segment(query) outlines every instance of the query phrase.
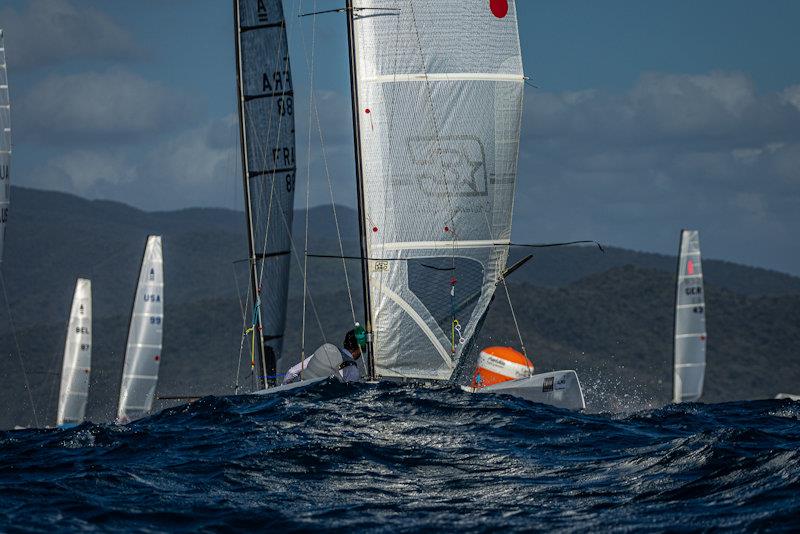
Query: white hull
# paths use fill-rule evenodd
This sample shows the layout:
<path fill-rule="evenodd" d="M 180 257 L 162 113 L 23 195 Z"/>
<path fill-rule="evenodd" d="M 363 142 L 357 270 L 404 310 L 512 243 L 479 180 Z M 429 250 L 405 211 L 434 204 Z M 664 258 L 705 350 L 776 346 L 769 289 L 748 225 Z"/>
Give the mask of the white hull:
<path fill-rule="evenodd" d="M 326 377 L 318 377 L 291 383 L 253 392 L 254 395 L 268 395 L 307 387 L 327 380 L 332 377 L 324 376 Z"/>
<path fill-rule="evenodd" d="M 571 410 L 585 410 L 585 401 L 578 377 L 574 370 L 563 370 L 546 373 L 537 374 L 529 377 L 505 382 L 481 388 L 474 388 L 467 386 L 462 386 L 463 390 L 472 393 L 484 393 L 507 394 L 534 402 Z"/>
<path fill-rule="evenodd" d="M 795 401 L 800 401 L 800 395 L 796 395 L 785 393 L 780 393 L 775 396 L 776 401 L 777 400 L 782 400 L 787 399 Z"/>

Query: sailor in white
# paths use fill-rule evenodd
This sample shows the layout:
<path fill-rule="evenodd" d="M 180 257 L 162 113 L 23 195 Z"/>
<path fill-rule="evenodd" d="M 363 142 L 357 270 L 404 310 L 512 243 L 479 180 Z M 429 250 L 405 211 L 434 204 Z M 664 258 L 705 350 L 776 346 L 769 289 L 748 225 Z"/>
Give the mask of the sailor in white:
<path fill-rule="evenodd" d="M 313 354 L 288 370 L 284 378 L 283 385 L 304 379 L 315 378 L 323 376 L 332 376 L 337 373 L 343 382 L 355 382 L 360 380 L 361 374 L 357 362 L 362 353 L 356 338 L 354 330 L 350 330 L 345 336 L 343 344 L 345 348 L 337 348 L 330 344 L 326 344 L 321 347 Z"/>

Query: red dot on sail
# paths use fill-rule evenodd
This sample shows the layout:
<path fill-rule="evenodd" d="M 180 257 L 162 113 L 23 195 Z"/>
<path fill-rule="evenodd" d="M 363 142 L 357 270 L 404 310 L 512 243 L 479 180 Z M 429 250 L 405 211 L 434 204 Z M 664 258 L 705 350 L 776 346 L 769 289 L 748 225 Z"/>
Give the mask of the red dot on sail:
<path fill-rule="evenodd" d="M 449 232 L 449 227 L 447 226 L 445 226 L 444 229 L 445 232 Z"/>
<path fill-rule="evenodd" d="M 378 227 L 376 226 L 375 225 L 372 229 L 373 233 L 377 233 L 378 231 Z"/>
<path fill-rule="evenodd" d="M 160 355 L 155 355 L 154 357 L 154 361 L 159 361 L 160 359 Z"/>
<path fill-rule="evenodd" d="M 365 114 L 366 112 L 367 114 L 371 113 L 371 112 L 369 108 L 366 108 L 365 110 Z"/>
<path fill-rule="evenodd" d="M 493 15 L 498 18 L 503 18 L 507 15 L 508 9 L 508 0 L 490 0 L 490 8 Z"/>
<path fill-rule="evenodd" d="M 694 274 L 694 267 L 693 260 L 691 259 L 689 259 L 687 263 L 687 274 L 690 275 Z"/>

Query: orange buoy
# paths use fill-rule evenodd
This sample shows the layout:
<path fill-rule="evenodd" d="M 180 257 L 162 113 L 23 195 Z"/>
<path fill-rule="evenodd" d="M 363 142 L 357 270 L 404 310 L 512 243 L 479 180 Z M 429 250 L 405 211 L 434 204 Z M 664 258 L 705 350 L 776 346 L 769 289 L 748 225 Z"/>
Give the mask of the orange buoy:
<path fill-rule="evenodd" d="M 525 355 L 510 347 L 502 347 L 497 346 L 485 348 L 480 352 L 476 370 L 471 384 L 472 388 L 480 388 L 511 380 L 528 377 L 533 374 L 534 367 L 532 362 Z"/>

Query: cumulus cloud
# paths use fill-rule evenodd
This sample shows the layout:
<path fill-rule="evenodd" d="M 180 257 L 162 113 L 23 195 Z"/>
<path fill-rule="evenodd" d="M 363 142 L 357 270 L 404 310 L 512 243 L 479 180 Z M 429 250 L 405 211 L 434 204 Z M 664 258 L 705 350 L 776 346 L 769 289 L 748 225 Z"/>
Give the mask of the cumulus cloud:
<path fill-rule="evenodd" d="M 0 10 L 0 17 L 6 30 L 6 36 L 10 59 L 16 69 L 42 67 L 77 59 L 126 60 L 137 59 L 146 56 L 146 52 L 139 46 L 131 33 L 100 10 L 87 6 L 78 6 L 68 0 L 30 0 L 25 9 L 18 11 L 10 7 Z"/>
<path fill-rule="evenodd" d="M 190 206 L 212 206 L 241 207 L 233 201 L 241 186 L 239 180 L 239 157 L 236 118 L 231 116 L 224 119 L 215 120 L 201 126 L 187 129 L 164 141 L 140 146 L 135 149 L 125 146 L 109 148 L 80 149 L 68 150 L 34 168 L 26 185 L 69 192 L 92 198 L 108 198 L 122 201 L 147 210 L 175 209 Z M 231 195 L 223 198 L 222 192 L 227 189 Z"/>
<path fill-rule="evenodd" d="M 527 206 L 515 212 L 515 233 L 518 238 L 542 240 L 590 237 L 643 250 L 671 251 L 679 228 L 694 226 L 704 231 L 706 250 L 721 256 L 740 255 L 735 259 L 800 272 L 800 254 L 779 244 L 800 230 L 790 198 L 800 199 L 800 90 L 792 87 L 778 93 L 760 94 L 750 78 L 742 73 L 714 72 L 702 75 L 644 74 L 630 90 L 622 94 L 589 91 L 560 93 L 528 93 L 522 138 L 517 206 Z"/>
<path fill-rule="evenodd" d="M 704 75 L 646 74 L 625 93 L 612 93 L 594 90 L 563 93 L 529 92 L 526 98 L 513 233 L 516 241 L 554 241 L 589 238 L 637 249 L 674 253 L 679 228 L 690 227 L 701 229 L 706 255 L 776 268 L 800 274 L 800 250 L 784 244 L 794 241 L 800 226 L 800 116 L 795 87 L 772 93 L 760 93 L 749 78 L 741 73 L 713 72 Z M 75 150 L 42 166 L 36 174 L 57 187 L 87 196 L 118 199 L 148 209 L 172 209 L 191 205 L 241 207 L 241 190 L 236 116 L 187 127 L 154 143 L 87 152 Z M 318 93 L 317 98 L 329 169 L 337 202 L 351 205 L 355 199 L 349 100 L 339 93 Z M 311 136 L 312 205 L 330 202 L 316 120 L 309 121 L 306 106 L 297 106 L 298 153 L 298 204 L 303 202 L 308 132 Z M 166 127 L 162 116 L 171 105 L 128 119 L 135 133 Z M 101 128 L 104 122 L 89 109 L 86 129 Z"/>
<path fill-rule="evenodd" d="M 102 72 L 87 72 L 69 75 L 52 75 L 37 83 L 33 88 L 18 99 L 21 104 L 14 110 L 21 135 L 34 137 L 38 141 L 61 143 L 85 143 L 92 140 L 104 143 L 119 141 L 129 141 L 134 138 L 184 127 L 198 105 L 195 99 L 178 94 L 158 82 L 152 81 L 120 68 L 111 68 Z"/>

